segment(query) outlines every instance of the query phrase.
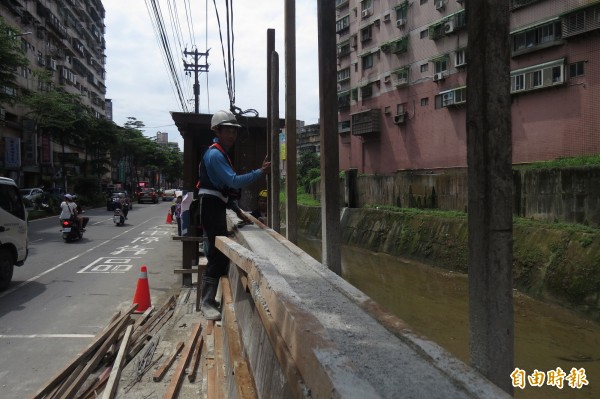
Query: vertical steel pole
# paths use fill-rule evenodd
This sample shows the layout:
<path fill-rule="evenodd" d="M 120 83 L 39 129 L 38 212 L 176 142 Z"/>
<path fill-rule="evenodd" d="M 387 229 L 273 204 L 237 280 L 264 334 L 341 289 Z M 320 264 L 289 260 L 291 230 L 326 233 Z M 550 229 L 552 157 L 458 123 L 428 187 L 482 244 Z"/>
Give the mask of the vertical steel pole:
<path fill-rule="evenodd" d="M 468 226 L 469 232 L 469 299 L 470 351 L 472 365 L 495 384 L 512 395 L 513 389 L 510 375 L 514 366 L 514 338 L 512 274 L 512 210 L 513 199 L 510 70 L 510 53 L 509 40 L 498 40 L 509 37 L 509 9 L 504 2 L 493 0 L 470 1 L 467 8 L 469 69 L 467 79 Z"/>
<path fill-rule="evenodd" d="M 271 143 L 271 158 L 272 162 L 270 180 L 271 178 L 271 193 L 269 193 L 270 199 L 269 219 L 271 226 L 276 232 L 280 232 L 280 202 L 279 198 L 280 186 L 280 165 L 279 142 L 279 132 L 280 130 L 279 121 L 279 57 L 277 51 L 273 51 L 271 55 L 271 67 L 272 71 L 271 78 L 271 88 L 270 97 L 272 114 L 269 123 L 271 127 L 272 134 Z"/>
<path fill-rule="evenodd" d="M 274 166 L 272 147 L 273 149 L 272 143 L 274 136 L 271 124 L 272 116 L 272 100 L 271 93 L 273 68 L 272 67 L 272 54 L 275 50 L 275 29 L 268 29 L 267 32 L 267 98 L 267 144 L 266 153 L 270 155 L 270 160 Z M 272 188 L 271 180 L 274 174 L 273 166 L 272 167 L 272 174 L 267 177 L 268 202 L 267 225 L 273 227 L 272 218 L 274 214 L 272 209 L 273 199 L 273 195 L 279 193 L 274 191 Z"/>
<path fill-rule="evenodd" d="M 287 227 L 286 234 L 289 241 L 297 244 L 297 201 L 296 182 L 297 160 L 296 149 L 297 145 L 296 140 L 296 55 L 295 20 L 295 0 L 285 0 L 285 63 L 286 101 L 285 108 L 286 156 L 286 223 Z"/>
<path fill-rule="evenodd" d="M 318 37 L 320 108 L 321 194 L 322 238 L 322 254 L 323 264 L 338 275 L 342 274 L 341 266 L 340 243 L 341 230 L 340 225 L 340 196 L 337 106 L 336 69 L 337 63 L 336 56 L 335 1 L 318 1 Z"/>

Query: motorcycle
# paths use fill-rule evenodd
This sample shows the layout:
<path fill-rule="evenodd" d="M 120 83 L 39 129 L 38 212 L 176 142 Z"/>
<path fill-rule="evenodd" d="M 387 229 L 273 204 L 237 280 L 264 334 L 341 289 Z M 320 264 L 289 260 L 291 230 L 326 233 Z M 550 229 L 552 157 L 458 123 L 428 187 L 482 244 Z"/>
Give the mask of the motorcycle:
<path fill-rule="evenodd" d="M 83 236 L 83 233 L 80 228 L 77 220 L 66 219 L 61 220 L 62 233 L 64 242 L 68 242 L 80 240 Z"/>
<path fill-rule="evenodd" d="M 124 225 L 125 219 L 124 213 L 120 207 L 115 207 L 114 210 L 113 218 L 113 222 L 118 226 L 120 226 Z"/>

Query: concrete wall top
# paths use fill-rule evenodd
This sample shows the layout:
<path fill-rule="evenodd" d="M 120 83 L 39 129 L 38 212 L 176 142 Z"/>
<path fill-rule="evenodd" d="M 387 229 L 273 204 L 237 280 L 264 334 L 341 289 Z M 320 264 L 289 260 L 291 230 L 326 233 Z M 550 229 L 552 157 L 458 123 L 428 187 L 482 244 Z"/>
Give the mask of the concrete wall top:
<path fill-rule="evenodd" d="M 511 397 L 469 366 L 456 359 L 439 346 L 423 337 L 415 335 L 403 321 L 384 311 L 366 295 L 326 268 L 271 229 L 250 225 L 237 230 L 236 237 L 249 251 L 254 266 L 250 276 L 254 301 L 268 308 L 313 397 L 363 398 L 367 397 L 444 398 L 506 398 Z M 327 381 L 328 394 L 321 392 L 323 381 Z"/>

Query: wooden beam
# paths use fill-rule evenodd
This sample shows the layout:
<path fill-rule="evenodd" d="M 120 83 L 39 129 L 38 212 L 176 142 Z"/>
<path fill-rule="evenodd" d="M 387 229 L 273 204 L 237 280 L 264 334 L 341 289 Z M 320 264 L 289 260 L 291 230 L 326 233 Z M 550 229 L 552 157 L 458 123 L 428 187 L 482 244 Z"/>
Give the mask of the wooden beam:
<path fill-rule="evenodd" d="M 193 383 L 195 380 L 198 368 L 200 362 L 201 352 L 203 344 L 203 339 L 202 334 L 199 338 L 199 341 L 194 351 L 194 355 L 191 366 L 191 370 L 188 374 L 188 378 L 189 382 Z"/>
<path fill-rule="evenodd" d="M 188 344 L 184 353 L 180 359 L 178 366 L 165 393 L 163 397 L 165 399 L 172 399 L 177 397 L 177 394 L 183 379 L 183 374 L 190 357 L 192 350 L 197 339 L 201 331 L 201 325 L 198 323 L 193 325 L 192 332 L 188 341 Z"/>
<path fill-rule="evenodd" d="M 171 365 L 172 365 L 176 358 L 179 353 L 184 346 L 184 342 L 179 342 L 176 346 L 175 350 L 164 362 L 161 366 L 155 373 L 153 377 L 153 382 L 157 382 L 161 381 Z"/>
<path fill-rule="evenodd" d="M 128 347 L 133 329 L 133 325 L 129 325 L 126 330 L 125 334 L 120 346 L 119 351 L 115 360 L 113 366 L 108 382 L 103 394 L 102 399 L 112 399 L 115 393 L 118 386 L 118 381 L 120 377 L 122 368 L 126 356 L 127 347 Z"/>
<path fill-rule="evenodd" d="M 232 307 L 233 302 L 230 284 L 228 278 L 221 278 L 224 305 L 222 306 L 224 326 L 227 336 L 228 350 L 231 372 L 235 380 L 235 385 L 237 389 L 237 393 L 236 397 L 247 399 L 258 399 L 255 382 L 244 354 L 236 318 Z"/>

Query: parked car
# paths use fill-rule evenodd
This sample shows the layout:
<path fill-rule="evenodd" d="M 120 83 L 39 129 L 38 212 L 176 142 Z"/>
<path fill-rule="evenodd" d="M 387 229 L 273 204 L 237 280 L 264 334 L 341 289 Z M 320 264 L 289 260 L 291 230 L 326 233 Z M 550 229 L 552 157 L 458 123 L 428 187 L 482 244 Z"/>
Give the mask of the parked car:
<path fill-rule="evenodd" d="M 147 202 L 158 203 L 158 196 L 154 188 L 142 188 L 139 193 L 138 196 L 138 203 Z"/>
<path fill-rule="evenodd" d="M 110 197 L 107 198 L 106 207 L 107 205 L 107 211 L 114 211 L 114 203 L 119 201 L 122 196 L 129 199 L 129 207 L 130 211 L 133 208 L 131 199 L 127 191 L 121 191 L 119 192 L 113 192 Z"/>
<path fill-rule="evenodd" d="M 20 191 L 22 198 L 28 202 L 34 203 L 36 199 L 41 198 L 44 193 L 44 191 L 40 188 L 23 188 L 25 189 L 20 189 Z"/>
<path fill-rule="evenodd" d="M 176 190 L 174 189 L 167 189 L 163 191 L 162 196 L 162 201 L 171 201 L 175 199 Z"/>

